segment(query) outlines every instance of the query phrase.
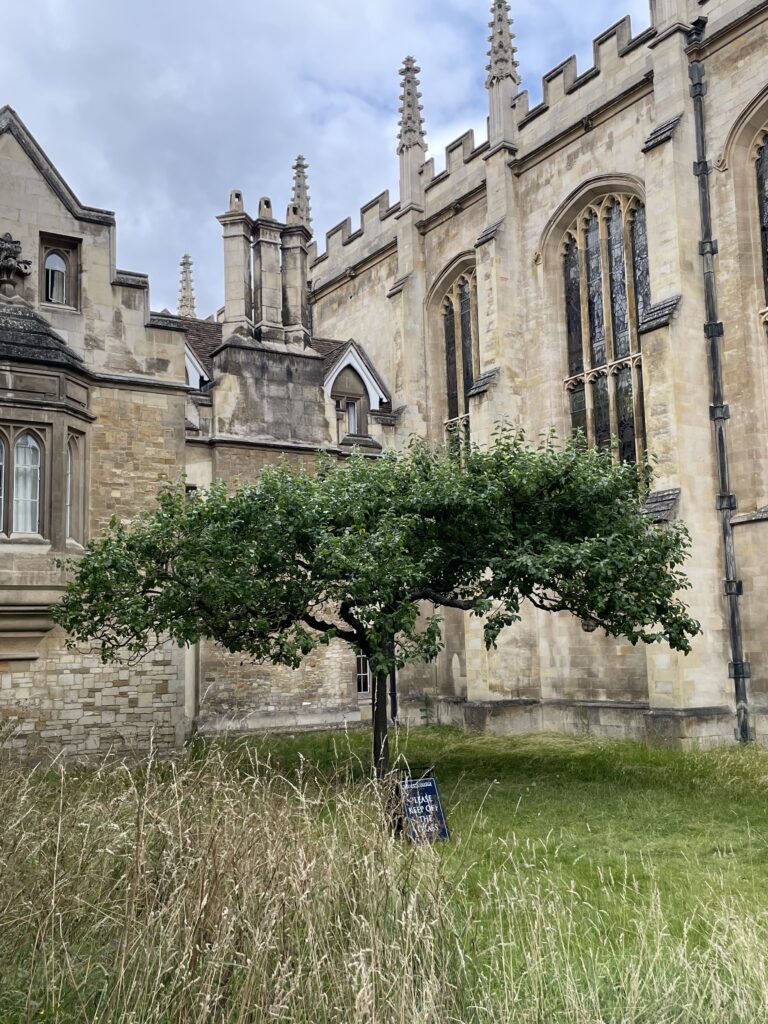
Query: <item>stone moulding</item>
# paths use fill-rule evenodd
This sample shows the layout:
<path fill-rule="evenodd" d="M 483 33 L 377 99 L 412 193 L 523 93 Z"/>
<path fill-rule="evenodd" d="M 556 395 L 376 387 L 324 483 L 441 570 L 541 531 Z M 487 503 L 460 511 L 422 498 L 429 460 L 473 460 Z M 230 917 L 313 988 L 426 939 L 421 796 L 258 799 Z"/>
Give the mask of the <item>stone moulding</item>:
<path fill-rule="evenodd" d="M 116 270 L 115 275 L 112 281 L 113 286 L 125 287 L 145 290 L 149 290 L 149 278 L 146 274 L 121 270 Z"/>
<path fill-rule="evenodd" d="M 61 176 L 57 169 L 37 143 L 18 115 L 11 107 L 6 105 L 0 109 L 0 135 L 7 132 L 12 135 L 54 193 L 73 217 L 77 220 L 109 226 L 115 226 L 115 217 L 113 212 L 85 206 L 80 202 Z"/>
<path fill-rule="evenodd" d="M 37 660 L 39 656 L 37 645 L 55 626 L 48 604 L 33 605 L 0 605 L 0 661 L 28 661 Z"/>
<path fill-rule="evenodd" d="M 669 326 L 680 304 L 682 296 L 678 295 L 655 304 L 646 311 L 639 325 L 638 330 L 641 335 L 654 331 L 662 327 Z"/>
<path fill-rule="evenodd" d="M 647 153 L 671 140 L 673 137 L 682 118 L 682 113 L 656 127 L 649 135 L 646 139 L 642 149 L 642 153 Z"/>
<path fill-rule="evenodd" d="M 490 225 L 482 231 L 475 243 L 475 248 L 479 248 L 485 244 L 495 239 L 499 231 L 502 227 L 505 221 L 502 219 L 493 224 Z"/>
<path fill-rule="evenodd" d="M 473 383 L 471 388 L 468 393 L 469 398 L 487 393 L 491 387 L 498 383 L 500 376 L 500 370 L 497 366 L 480 374 Z"/>
<path fill-rule="evenodd" d="M 648 495 L 644 508 L 644 514 L 650 518 L 652 522 L 657 523 L 671 522 L 677 517 L 679 501 L 681 494 L 681 490 L 677 488 L 653 492 Z"/>

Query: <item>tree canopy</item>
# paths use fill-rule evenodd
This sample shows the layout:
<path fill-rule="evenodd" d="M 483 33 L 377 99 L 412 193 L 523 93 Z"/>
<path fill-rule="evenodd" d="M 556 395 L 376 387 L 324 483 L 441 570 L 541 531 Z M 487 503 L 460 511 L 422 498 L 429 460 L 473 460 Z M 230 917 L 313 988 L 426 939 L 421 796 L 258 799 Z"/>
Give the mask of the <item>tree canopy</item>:
<path fill-rule="evenodd" d="M 105 536 L 90 543 L 54 616 L 75 641 L 97 641 L 103 661 L 140 656 L 168 637 L 184 646 L 209 637 L 231 652 L 296 667 L 313 649 L 339 637 L 367 656 L 380 687 L 391 668 L 436 658 L 442 643 L 441 607 L 458 608 L 483 618 L 486 645 L 494 646 L 501 630 L 517 621 L 524 600 L 545 611 L 572 613 L 588 625 L 636 644 L 662 642 L 686 653 L 700 628 L 679 596 L 689 585 L 682 569 L 690 543 L 682 523 L 658 527 L 642 512 L 651 471 L 612 463 L 610 455 L 552 439 L 535 446 L 510 429 L 503 429 L 488 448 L 467 447 L 461 454 L 416 442 L 406 451 L 375 458 L 358 454 L 341 463 L 321 457 L 315 472 L 294 469 L 286 462 L 267 468 L 256 482 L 231 491 L 223 482 L 190 497 L 180 485 L 162 489 L 156 508 L 128 525 L 113 519 Z"/>

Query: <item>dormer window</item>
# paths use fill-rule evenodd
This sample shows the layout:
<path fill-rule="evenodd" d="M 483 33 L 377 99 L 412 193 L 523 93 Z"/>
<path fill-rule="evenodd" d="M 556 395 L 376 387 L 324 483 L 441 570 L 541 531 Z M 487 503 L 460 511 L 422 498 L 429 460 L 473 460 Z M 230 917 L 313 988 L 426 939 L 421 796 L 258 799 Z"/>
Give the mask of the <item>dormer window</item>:
<path fill-rule="evenodd" d="M 76 241 L 44 235 L 41 241 L 41 303 L 70 308 L 78 308 L 78 245 Z"/>
<path fill-rule="evenodd" d="M 362 379 L 352 367 L 348 366 L 336 377 L 331 394 L 336 406 L 338 429 L 338 441 L 340 442 L 347 436 L 355 437 L 366 436 L 368 432 L 368 392 Z"/>

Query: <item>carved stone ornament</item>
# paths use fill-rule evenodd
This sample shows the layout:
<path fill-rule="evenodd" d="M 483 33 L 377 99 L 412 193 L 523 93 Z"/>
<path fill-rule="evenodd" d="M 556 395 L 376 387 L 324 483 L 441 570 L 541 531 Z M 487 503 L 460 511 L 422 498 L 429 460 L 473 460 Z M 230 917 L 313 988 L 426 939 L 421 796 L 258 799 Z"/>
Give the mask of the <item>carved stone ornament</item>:
<path fill-rule="evenodd" d="M 16 294 L 22 279 L 28 276 L 31 272 L 31 261 L 21 258 L 21 243 L 13 239 L 10 232 L 0 236 L 0 295 L 9 298 Z"/>
<path fill-rule="evenodd" d="M 423 106 L 419 102 L 421 98 L 418 75 L 421 70 L 412 56 L 407 56 L 400 71 L 402 86 L 398 147 L 398 154 L 402 154 L 414 146 L 425 146 L 424 119 L 422 115 Z"/>
<path fill-rule="evenodd" d="M 516 84 L 520 84 L 519 66 L 515 56 L 517 51 L 513 43 L 515 36 L 511 31 L 510 6 L 505 0 L 494 0 L 492 7 L 492 20 L 488 23 L 492 31 L 489 38 L 490 46 L 488 53 L 490 61 L 487 67 L 488 75 L 486 81 L 486 88 L 490 88 L 495 84 L 507 79 L 512 79 Z"/>
<path fill-rule="evenodd" d="M 768 330 L 768 306 L 759 311 L 759 316 L 761 324 Z"/>

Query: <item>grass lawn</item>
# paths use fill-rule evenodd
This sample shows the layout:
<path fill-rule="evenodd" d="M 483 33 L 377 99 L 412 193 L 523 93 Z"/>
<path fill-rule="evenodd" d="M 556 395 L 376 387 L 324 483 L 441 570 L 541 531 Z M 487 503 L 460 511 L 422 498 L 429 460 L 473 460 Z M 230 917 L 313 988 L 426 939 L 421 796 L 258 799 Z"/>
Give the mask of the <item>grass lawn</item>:
<path fill-rule="evenodd" d="M 768 752 L 756 748 L 682 754 L 635 745 L 545 736 L 501 740 L 436 729 L 400 730 L 394 753 L 415 768 L 434 767 L 453 839 L 432 849 L 415 849 L 388 836 L 381 794 L 368 778 L 370 735 L 364 732 L 198 743 L 174 763 L 26 772 L 0 765 L 0 1022 L 42 1021 L 124 1024 L 268 1021 L 347 1024 L 496 1024 L 744 1024 L 768 1021 Z"/>

